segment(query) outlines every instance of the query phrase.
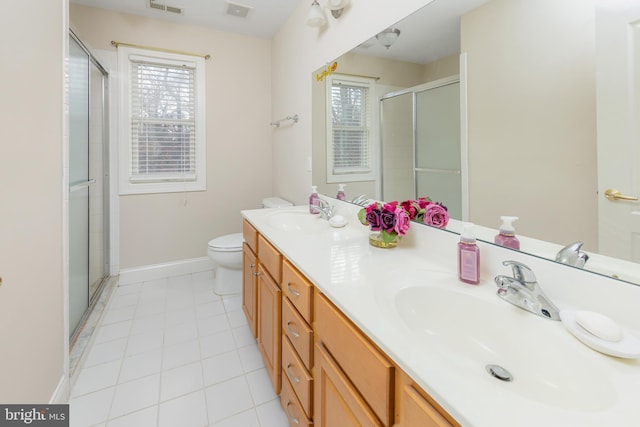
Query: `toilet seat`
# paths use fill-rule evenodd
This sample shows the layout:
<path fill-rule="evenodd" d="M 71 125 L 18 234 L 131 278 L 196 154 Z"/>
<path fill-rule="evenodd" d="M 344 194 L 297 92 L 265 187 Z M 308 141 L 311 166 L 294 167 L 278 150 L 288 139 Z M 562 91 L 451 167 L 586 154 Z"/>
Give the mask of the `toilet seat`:
<path fill-rule="evenodd" d="M 241 251 L 243 242 L 243 233 L 234 233 L 215 238 L 208 242 L 208 247 L 214 251 L 223 252 L 228 252 Z"/>

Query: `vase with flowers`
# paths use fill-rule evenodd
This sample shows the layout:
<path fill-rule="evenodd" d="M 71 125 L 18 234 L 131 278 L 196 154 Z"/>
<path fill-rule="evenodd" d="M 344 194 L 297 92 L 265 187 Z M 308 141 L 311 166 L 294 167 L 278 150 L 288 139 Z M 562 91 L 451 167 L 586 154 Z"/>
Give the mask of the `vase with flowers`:
<path fill-rule="evenodd" d="M 445 228 L 449 220 L 447 209 L 442 203 L 433 203 L 429 197 L 421 197 L 416 200 L 407 200 L 400 203 L 396 201 L 388 202 L 375 202 L 368 205 L 358 212 L 358 217 L 361 223 L 370 227 L 369 243 L 373 246 L 383 248 L 393 248 L 397 246 L 401 237 L 405 235 L 410 228 L 411 220 L 420 221 L 426 224 L 441 228 Z"/>

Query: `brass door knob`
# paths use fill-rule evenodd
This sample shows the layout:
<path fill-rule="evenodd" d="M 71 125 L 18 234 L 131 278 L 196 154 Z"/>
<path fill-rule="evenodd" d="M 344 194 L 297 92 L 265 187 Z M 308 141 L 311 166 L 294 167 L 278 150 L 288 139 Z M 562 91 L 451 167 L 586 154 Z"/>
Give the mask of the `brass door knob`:
<path fill-rule="evenodd" d="M 616 189 L 612 189 L 610 188 L 605 191 L 604 195 L 608 200 L 615 201 L 619 200 L 636 201 L 639 199 L 636 197 L 629 196 L 623 195 Z"/>

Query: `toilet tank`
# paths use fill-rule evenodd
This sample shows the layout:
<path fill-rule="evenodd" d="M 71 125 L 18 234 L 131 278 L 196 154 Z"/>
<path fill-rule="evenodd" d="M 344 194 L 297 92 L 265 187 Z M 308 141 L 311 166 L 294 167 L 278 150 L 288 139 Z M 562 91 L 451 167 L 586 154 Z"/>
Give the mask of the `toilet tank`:
<path fill-rule="evenodd" d="M 266 208 L 276 208 L 293 206 L 293 204 L 281 198 L 277 197 L 270 197 L 262 200 L 263 207 Z"/>

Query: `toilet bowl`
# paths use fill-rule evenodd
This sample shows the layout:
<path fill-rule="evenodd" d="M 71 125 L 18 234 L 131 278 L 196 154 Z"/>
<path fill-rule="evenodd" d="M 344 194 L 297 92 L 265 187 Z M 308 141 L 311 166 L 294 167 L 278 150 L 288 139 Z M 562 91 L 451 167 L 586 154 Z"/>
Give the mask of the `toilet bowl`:
<path fill-rule="evenodd" d="M 214 293 L 221 295 L 232 295 L 241 293 L 242 289 L 242 251 L 243 237 L 242 233 L 234 233 L 214 238 L 208 242 L 207 255 L 213 261 L 215 270 L 215 276 L 213 286 Z M 263 199 L 263 207 L 270 208 L 292 206 L 291 202 L 275 197 Z"/>

